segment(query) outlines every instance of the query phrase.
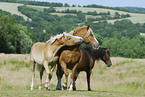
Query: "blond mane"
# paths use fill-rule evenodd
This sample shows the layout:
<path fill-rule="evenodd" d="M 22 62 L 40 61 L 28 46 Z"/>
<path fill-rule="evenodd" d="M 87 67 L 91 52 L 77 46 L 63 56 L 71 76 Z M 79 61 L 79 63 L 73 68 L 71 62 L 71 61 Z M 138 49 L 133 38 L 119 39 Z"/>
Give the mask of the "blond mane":
<path fill-rule="evenodd" d="M 63 31 L 63 34 L 58 34 L 58 35 L 55 36 L 51 36 L 51 37 L 46 43 L 52 44 L 58 39 L 62 38 L 63 36 L 64 33 L 65 36 L 73 36 L 71 34 L 64 32 Z"/>

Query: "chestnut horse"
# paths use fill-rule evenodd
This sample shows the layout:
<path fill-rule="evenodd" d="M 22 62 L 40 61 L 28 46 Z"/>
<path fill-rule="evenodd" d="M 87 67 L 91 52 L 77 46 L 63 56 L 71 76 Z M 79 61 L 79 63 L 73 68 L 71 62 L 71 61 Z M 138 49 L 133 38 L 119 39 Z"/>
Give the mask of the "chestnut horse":
<path fill-rule="evenodd" d="M 68 71 L 67 68 L 71 70 L 72 70 L 71 78 L 71 82 L 69 90 L 72 91 L 72 90 L 76 90 L 75 83 L 76 80 L 79 73 L 79 72 L 84 71 L 85 71 L 87 75 L 88 91 L 91 91 L 90 84 L 90 78 L 91 72 L 94 66 L 95 60 L 97 60 L 101 59 L 107 66 L 108 67 L 110 67 L 112 64 L 110 58 L 110 54 L 109 49 L 102 48 L 96 49 L 91 48 L 91 47 L 80 50 L 79 49 L 79 45 L 75 45 L 77 46 L 68 47 L 64 47 L 63 49 L 67 48 L 67 50 L 62 51 L 61 55 L 60 56 L 59 61 L 64 71 L 66 77 L 66 79 L 68 75 Z M 65 89 L 67 88 L 67 84 L 66 82 L 64 87 Z M 63 74 L 62 72 L 61 74 Z M 61 76 L 62 78 L 62 75 Z"/>
<path fill-rule="evenodd" d="M 95 37 L 95 36 L 91 28 L 90 29 L 90 24 L 87 26 L 79 27 L 71 31 L 70 34 L 76 36 L 82 37 L 84 39 L 84 43 L 85 43 L 96 49 L 99 48 L 99 43 Z M 62 69 L 59 63 L 58 62 L 57 68 L 57 72 L 56 72 L 58 80 L 57 87 L 56 88 L 57 90 L 61 90 L 61 75 L 63 74 L 60 74 L 64 72 L 60 69 Z M 59 54 L 59 56 L 62 51 L 61 49 Z M 67 79 L 66 77 L 66 82 L 64 83 L 67 83 Z M 67 48 L 65 48 L 67 51 L 68 46 Z M 78 46 L 79 48 L 79 45 Z"/>
<path fill-rule="evenodd" d="M 33 66 L 33 75 L 32 79 L 31 90 L 33 90 L 34 84 L 35 70 L 35 63 L 37 63 L 37 67 L 39 67 L 40 75 L 40 80 L 39 89 L 41 90 L 42 81 L 42 77 L 44 69 L 46 70 L 47 74 L 46 82 L 45 87 L 46 88 L 49 90 L 50 89 L 49 87 L 50 81 L 52 77 L 52 72 L 54 68 L 56 63 L 58 62 L 58 58 L 59 58 L 57 55 L 58 50 L 64 46 L 70 46 L 80 44 L 83 42 L 83 38 L 76 36 L 71 35 L 66 33 L 62 33 L 64 34 L 57 35 L 53 37 L 50 38 L 46 43 L 42 43 L 38 42 L 33 45 L 31 49 L 30 59 L 31 63 Z M 50 66 L 50 68 L 47 67 Z M 49 77 L 49 81 L 48 79 Z"/>

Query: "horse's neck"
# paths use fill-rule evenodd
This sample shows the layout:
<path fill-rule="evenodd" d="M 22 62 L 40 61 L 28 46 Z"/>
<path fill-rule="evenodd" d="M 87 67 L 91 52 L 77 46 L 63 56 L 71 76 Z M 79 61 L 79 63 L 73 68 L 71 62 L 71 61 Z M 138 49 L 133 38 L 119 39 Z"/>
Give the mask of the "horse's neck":
<path fill-rule="evenodd" d="M 49 47 L 53 53 L 53 56 L 56 56 L 56 54 L 59 50 L 61 48 L 65 45 L 61 44 L 63 45 L 53 44 L 49 46 Z"/>
<path fill-rule="evenodd" d="M 81 45 L 74 45 L 72 46 L 64 46 L 60 48 L 58 52 L 57 53 L 59 57 L 61 53 L 65 50 L 75 51 L 79 51 L 79 46 Z"/>
<path fill-rule="evenodd" d="M 98 50 L 94 50 L 93 48 L 92 52 L 94 59 L 97 60 L 101 58 L 101 52 Z"/>

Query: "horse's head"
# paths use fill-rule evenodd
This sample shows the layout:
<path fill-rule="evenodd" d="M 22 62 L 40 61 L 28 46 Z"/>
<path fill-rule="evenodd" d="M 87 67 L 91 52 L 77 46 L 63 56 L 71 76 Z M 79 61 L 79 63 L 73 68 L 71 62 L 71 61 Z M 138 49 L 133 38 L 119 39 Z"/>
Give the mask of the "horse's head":
<path fill-rule="evenodd" d="M 62 34 L 60 34 L 52 37 L 46 42 L 48 43 L 52 45 L 52 44 L 59 45 L 73 46 L 74 45 L 80 44 L 84 41 L 82 37 L 76 36 L 74 36 L 65 32 Z"/>
<path fill-rule="evenodd" d="M 95 37 L 95 36 L 91 28 L 90 29 L 90 24 L 87 26 L 79 27 L 69 33 L 75 36 L 79 36 L 83 38 L 84 39 L 84 43 L 85 43 L 96 49 L 97 48 L 99 47 L 99 43 Z"/>
<path fill-rule="evenodd" d="M 110 57 L 110 50 L 108 49 L 104 49 L 102 52 L 101 60 L 105 62 L 108 68 L 109 67 L 112 65 Z"/>
<path fill-rule="evenodd" d="M 71 35 L 67 33 L 63 33 L 63 34 L 62 38 L 61 38 L 64 45 L 70 46 L 80 44 L 84 41 L 82 37 L 76 36 Z"/>

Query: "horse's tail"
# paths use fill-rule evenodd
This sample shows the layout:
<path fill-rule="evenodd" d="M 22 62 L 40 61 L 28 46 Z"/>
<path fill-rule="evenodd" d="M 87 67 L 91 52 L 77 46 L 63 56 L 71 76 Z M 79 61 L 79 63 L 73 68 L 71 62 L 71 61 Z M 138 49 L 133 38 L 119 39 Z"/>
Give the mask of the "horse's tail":
<path fill-rule="evenodd" d="M 35 67 L 36 69 L 35 64 L 36 64 L 34 60 L 32 55 L 33 47 L 34 46 L 32 46 L 30 54 L 30 62 L 32 67 L 32 71 L 35 72 Z"/>

